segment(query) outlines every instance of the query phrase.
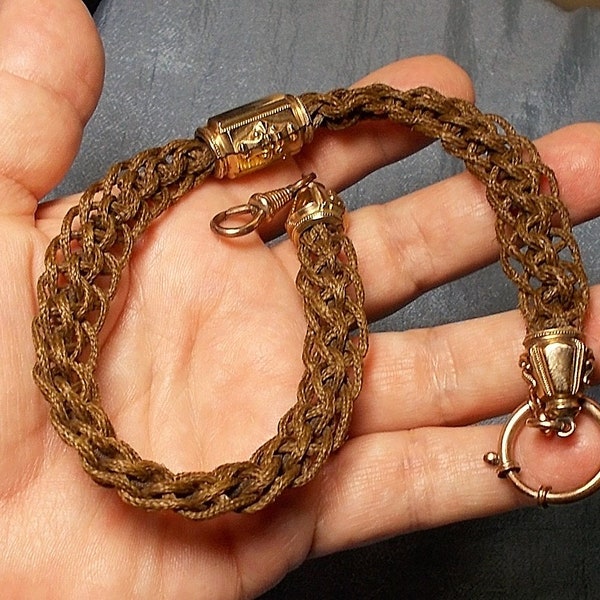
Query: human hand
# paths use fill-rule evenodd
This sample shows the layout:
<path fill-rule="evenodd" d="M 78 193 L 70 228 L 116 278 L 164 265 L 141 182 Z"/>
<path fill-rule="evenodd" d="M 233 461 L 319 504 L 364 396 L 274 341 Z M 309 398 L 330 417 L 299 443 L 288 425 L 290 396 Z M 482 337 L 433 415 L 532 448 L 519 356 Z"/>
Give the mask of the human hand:
<path fill-rule="evenodd" d="M 0 579 L 6 597 L 58 596 L 231 598 L 257 595 L 306 558 L 412 530 L 508 510 L 526 501 L 482 462 L 483 453 L 496 447 L 497 426 L 473 426 L 481 419 L 507 412 L 527 397 L 517 364 L 524 328 L 517 312 L 424 330 L 373 334 L 366 364 L 364 389 L 356 405 L 351 438 L 309 486 L 289 491 L 268 509 L 253 515 L 228 515 L 209 522 L 191 523 L 176 515 L 145 513 L 122 504 L 114 492 L 94 485 L 81 469 L 76 453 L 62 444 L 49 425 L 48 408 L 30 378 L 34 357 L 29 325 L 36 311 L 35 283 L 42 269 L 43 252 L 75 197 L 37 207 L 37 201 L 61 179 L 76 152 L 83 127 L 97 100 L 102 80 L 102 53 L 93 24 L 80 3 L 73 0 L 5 0 L 0 9 L 0 120 L 5 141 L 0 149 L 0 262 L 4 277 L 0 347 L 0 473 L 0 539 L 5 540 Z M 246 200 L 251 193 L 287 184 L 313 169 L 327 186 L 340 191 L 370 171 L 419 149 L 425 140 L 389 123 L 364 123 L 347 132 L 320 133 L 296 161 L 236 182 L 208 181 L 153 224 L 137 246 L 105 328 L 98 375 L 105 407 L 119 434 L 145 456 L 165 463 L 173 470 L 209 469 L 222 462 L 243 459 L 273 433 L 278 419 L 293 402 L 302 367 L 300 358 L 305 325 L 293 278 L 297 269 L 295 253 L 288 241 L 269 249 L 256 236 L 228 244 L 216 239 L 207 227 L 213 213 Z M 364 208 L 350 215 L 348 233 L 357 247 L 371 320 L 387 314 L 428 289 L 493 261 L 497 255 L 492 215 L 480 184 L 466 173 L 384 205 Z M 594 188 L 600 146 L 597 126 L 581 125 L 558 131 L 537 142 L 544 159 L 556 170 L 564 199 L 576 221 L 600 213 L 600 200 Z M 437 56 L 404 60 L 368 76 L 361 84 L 380 80 L 399 88 L 429 85 L 451 96 L 472 97 L 469 79 L 458 67 Z M 582 420 L 578 444 L 555 450 L 535 469 L 545 483 L 585 477 L 596 442 Z M 592 293 L 587 342 L 598 353 L 597 294 Z M 578 472 L 553 474 L 566 449 Z"/>

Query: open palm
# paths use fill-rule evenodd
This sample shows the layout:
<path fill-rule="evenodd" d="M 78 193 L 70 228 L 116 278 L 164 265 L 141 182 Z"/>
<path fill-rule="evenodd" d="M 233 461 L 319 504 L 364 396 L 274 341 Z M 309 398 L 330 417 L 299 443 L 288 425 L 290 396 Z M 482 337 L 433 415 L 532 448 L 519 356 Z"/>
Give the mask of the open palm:
<path fill-rule="evenodd" d="M 0 583 L 7 597 L 189 597 L 222 598 L 251 597 L 268 588 L 305 558 L 407 531 L 510 509 L 524 501 L 483 464 L 482 455 L 496 446 L 497 426 L 473 426 L 474 422 L 512 409 L 527 394 L 516 365 L 524 329 L 517 312 L 426 330 L 372 335 L 363 391 L 356 406 L 351 439 L 326 465 L 321 475 L 308 486 L 285 493 L 273 506 L 255 515 L 229 515 L 198 524 L 172 514 L 146 513 L 123 504 L 113 491 L 96 487 L 82 471 L 76 453 L 61 442 L 49 425 L 48 408 L 30 377 L 34 356 L 29 327 L 36 312 L 35 283 L 42 270 L 43 252 L 75 197 L 38 206 L 38 201 L 62 178 L 76 153 L 83 126 L 97 102 L 102 78 L 102 52 L 93 23 L 78 0 L 3 0 L 0 5 L 0 267 L 2 276 L 0 328 L 0 539 L 4 540 L 0 566 Z M 350 132 L 321 134 L 296 162 L 235 183 L 210 181 L 184 198 L 149 229 L 136 247 L 106 324 L 98 375 L 105 407 L 120 435 L 145 457 L 163 462 L 173 470 L 209 469 L 224 461 L 242 460 L 274 433 L 278 419 L 293 402 L 302 367 L 300 359 L 305 325 L 293 281 L 296 265 L 293 247 L 287 242 L 268 248 L 257 235 L 233 242 L 216 238 L 207 227 L 212 215 L 256 192 L 285 185 L 312 169 L 327 186 L 340 190 L 375 168 L 417 150 L 425 141 L 402 128 L 380 123 L 359 125 Z M 383 206 L 364 208 L 350 215 L 349 231 L 358 251 L 370 319 L 386 314 L 427 289 L 495 260 L 493 218 L 480 185 L 466 173 Z M 577 126 L 551 134 L 537 143 L 544 158 L 556 171 L 573 219 L 582 220 L 600 213 L 600 197 L 592 184 L 600 155 L 600 130 L 594 125 Z M 450 95 L 470 97 L 470 81 L 458 67 L 438 56 L 399 61 L 360 82 L 382 81 L 401 88 L 428 84 Z M 578 473 L 554 473 L 561 459 L 560 448 L 536 470 L 546 483 L 559 476 L 563 485 L 586 475 L 596 443 L 583 421 L 577 444 L 567 447 L 579 464 Z M 597 296 L 594 292 L 587 330 L 589 345 L 598 352 Z"/>

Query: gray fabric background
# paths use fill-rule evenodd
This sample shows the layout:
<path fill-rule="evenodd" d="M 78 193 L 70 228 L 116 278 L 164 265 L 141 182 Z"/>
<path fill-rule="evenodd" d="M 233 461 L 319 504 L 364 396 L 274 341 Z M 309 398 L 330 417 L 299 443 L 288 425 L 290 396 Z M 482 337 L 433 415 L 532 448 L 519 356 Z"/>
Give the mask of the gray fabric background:
<path fill-rule="evenodd" d="M 300 92 L 348 85 L 370 71 L 399 58 L 422 53 L 443 53 L 461 64 L 473 77 L 481 110 L 502 114 L 525 135 L 536 137 L 568 123 L 584 120 L 600 120 L 600 13 L 586 8 L 569 14 L 542 0 L 421 0 L 417 2 L 385 0 L 222 0 L 104 0 L 95 15 L 107 52 L 106 85 L 99 107 L 87 129 L 80 155 L 56 194 L 79 191 L 115 161 L 178 136 L 188 137 L 208 116 L 275 91 Z M 544 511 L 529 510 L 408 535 L 367 547 L 308 562 L 263 597 L 267 599 L 335 598 L 510 599 L 524 598 L 567 599 L 600 598 L 600 580 L 595 551 L 600 545 L 599 496 L 574 506 Z M 513 308 L 517 295 L 496 265 L 428 293 L 377 325 L 380 329 L 401 329 L 433 325 Z M 343 195 L 352 206 L 384 201 L 452 174 L 463 166 L 434 147 L 366 178 Z M 576 229 L 591 282 L 600 281 L 600 223 L 592 222 Z"/>

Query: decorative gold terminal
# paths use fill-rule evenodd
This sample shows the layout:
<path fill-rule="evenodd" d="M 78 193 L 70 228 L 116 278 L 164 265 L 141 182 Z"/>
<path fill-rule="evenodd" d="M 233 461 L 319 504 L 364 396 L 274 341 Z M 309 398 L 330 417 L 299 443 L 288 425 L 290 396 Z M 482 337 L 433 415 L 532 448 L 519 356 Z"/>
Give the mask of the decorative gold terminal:
<path fill-rule="evenodd" d="M 512 459 L 515 442 L 524 425 L 536 427 L 546 434 L 554 433 L 560 437 L 571 436 L 575 430 L 575 418 L 583 409 L 600 425 L 600 405 L 583 395 L 585 386 L 589 384 L 589 380 L 593 366 L 593 354 L 583 343 L 580 332 L 573 328 L 556 328 L 539 331 L 526 337 L 524 343 L 526 351 L 520 362 L 524 377 L 530 386 L 530 398 L 512 413 L 500 434 L 498 452 L 488 452 L 483 460 L 495 468 L 499 478 L 508 478 L 521 492 L 535 499 L 540 506 L 572 502 L 588 496 L 600 488 L 600 472 L 596 473 L 591 479 L 577 489 L 555 492 L 548 486 L 530 487 L 520 477 L 521 466 Z"/>
<path fill-rule="evenodd" d="M 561 436 L 570 435 L 574 430 L 574 419 L 581 409 L 584 388 L 588 384 L 593 365 L 593 355 L 583 342 L 579 331 L 571 328 L 556 328 L 541 331 L 527 336 L 524 341 L 526 352 L 521 359 L 523 374 L 530 387 L 530 401 L 534 415 L 530 424 L 538 427 L 547 432 L 555 431 Z"/>
<path fill-rule="evenodd" d="M 302 233 L 310 226 L 322 222 L 335 224 L 342 223 L 345 210 L 342 200 L 334 191 L 326 189 L 322 184 L 313 181 L 300 189 L 296 195 L 291 211 L 286 222 L 286 230 L 290 238 L 296 246 Z"/>
<path fill-rule="evenodd" d="M 212 150 L 216 158 L 213 175 L 219 178 L 235 178 L 262 168 L 278 160 L 284 159 L 298 153 L 304 144 L 312 141 L 313 129 L 309 115 L 301 101 L 293 95 L 274 95 L 226 112 L 209 119 L 206 127 L 197 129 L 196 136 L 205 140 Z"/>

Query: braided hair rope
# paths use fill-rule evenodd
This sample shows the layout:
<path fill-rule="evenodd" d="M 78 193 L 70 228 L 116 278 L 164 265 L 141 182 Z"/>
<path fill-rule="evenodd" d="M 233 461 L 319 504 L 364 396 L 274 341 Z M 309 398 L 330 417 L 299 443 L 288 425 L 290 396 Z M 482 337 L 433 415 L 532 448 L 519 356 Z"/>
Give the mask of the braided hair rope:
<path fill-rule="evenodd" d="M 496 233 L 500 246 L 500 258 L 505 274 L 518 286 L 520 307 L 530 333 L 549 328 L 569 326 L 579 329 L 588 303 L 589 290 L 578 247 L 573 235 L 567 210 L 559 198 L 558 187 L 553 171 L 543 163 L 533 142 L 515 132 L 514 128 L 500 116 L 482 113 L 472 104 L 463 100 L 446 97 L 432 89 L 422 87 L 402 92 L 381 84 L 363 88 L 335 90 L 326 94 L 306 94 L 301 97 L 315 125 L 335 129 L 342 129 L 364 119 L 389 119 L 430 137 L 439 138 L 445 151 L 463 160 L 467 169 L 485 184 L 488 202 L 496 214 Z"/>
<path fill-rule="evenodd" d="M 342 445 L 348 434 L 352 408 L 362 386 L 362 360 L 367 350 L 367 325 L 363 307 L 364 294 L 358 271 L 355 251 L 341 223 L 317 222 L 303 230 L 298 241 L 299 272 L 296 283 L 303 300 L 307 328 L 302 359 L 306 368 L 298 387 L 297 402 L 280 420 L 276 435 L 256 450 L 247 461 L 224 464 L 209 472 L 174 473 L 159 463 L 141 458 L 132 447 L 118 437 L 102 405 L 95 373 L 100 348 L 98 338 L 122 273 L 133 252 L 135 241 L 163 212 L 213 172 L 216 156 L 204 139 L 174 141 L 162 147 L 148 150 L 113 166 L 104 178 L 90 186 L 64 219 L 60 234 L 50 243 L 45 256 L 45 269 L 38 283 L 39 313 L 32 325 L 37 358 L 33 377 L 49 404 L 51 422 L 62 439 L 78 451 L 84 468 L 98 484 L 115 488 L 122 499 L 133 505 L 152 510 L 170 509 L 192 519 L 206 519 L 231 511 L 253 512 L 267 505 L 289 487 L 303 485 L 312 479 L 328 456 Z M 518 285 L 520 305 L 530 332 L 556 326 L 580 327 L 588 296 L 587 283 L 566 211 L 559 199 L 554 173 L 542 163 L 534 146 L 500 117 L 483 114 L 468 102 L 447 98 L 427 87 L 402 92 L 381 84 L 350 90 L 336 90 L 326 94 L 306 94 L 300 97 L 315 127 L 342 129 L 364 119 L 388 119 L 440 140 L 446 151 L 462 159 L 469 170 L 486 185 L 488 199 L 497 216 L 496 229 L 504 272 Z"/>

